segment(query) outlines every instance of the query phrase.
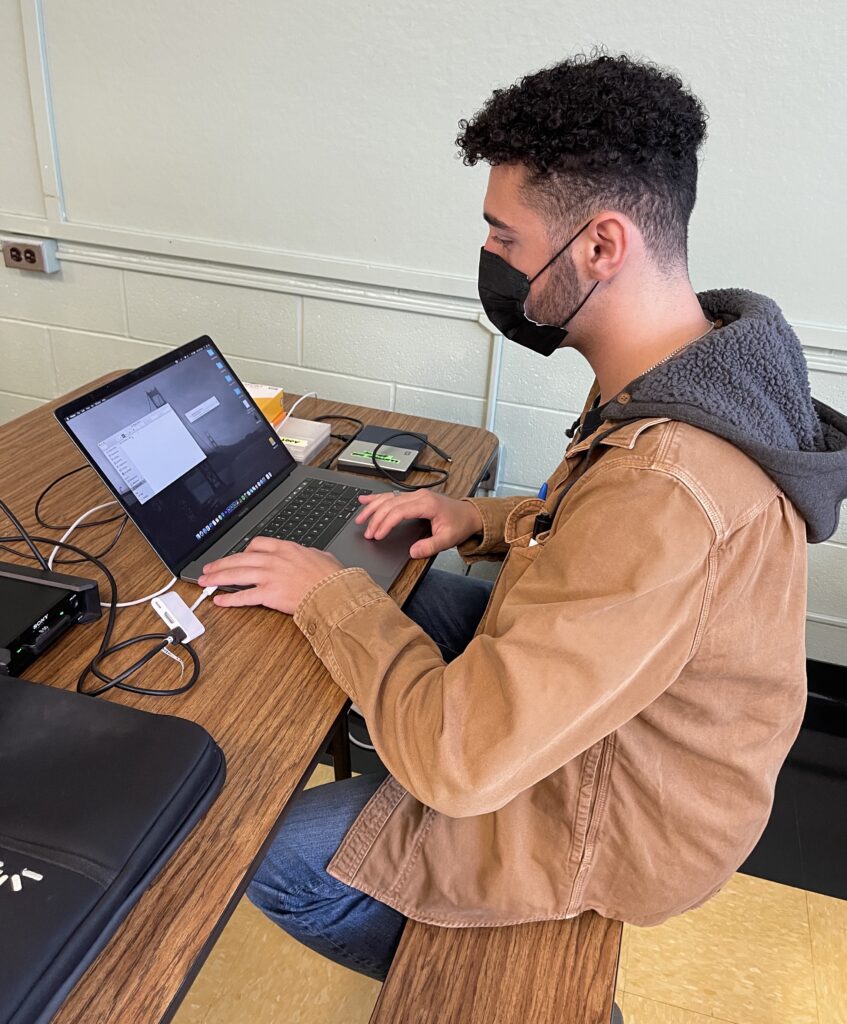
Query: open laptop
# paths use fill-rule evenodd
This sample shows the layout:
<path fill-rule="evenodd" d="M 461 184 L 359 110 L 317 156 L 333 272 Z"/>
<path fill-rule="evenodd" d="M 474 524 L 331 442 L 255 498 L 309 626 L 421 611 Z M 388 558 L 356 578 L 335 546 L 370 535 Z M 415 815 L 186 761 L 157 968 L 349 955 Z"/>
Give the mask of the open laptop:
<path fill-rule="evenodd" d="M 360 508 L 358 495 L 392 489 L 390 482 L 297 465 L 212 339 L 205 335 L 57 408 L 55 416 L 174 576 L 195 582 L 208 562 L 243 548 L 254 535 L 274 536 L 327 550 L 346 566 L 361 566 L 386 590 L 408 561 L 410 545 L 428 533 L 425 521 L 406 522 L 381 541 L 365 540 L 363 527 L 353 521 Z"/>

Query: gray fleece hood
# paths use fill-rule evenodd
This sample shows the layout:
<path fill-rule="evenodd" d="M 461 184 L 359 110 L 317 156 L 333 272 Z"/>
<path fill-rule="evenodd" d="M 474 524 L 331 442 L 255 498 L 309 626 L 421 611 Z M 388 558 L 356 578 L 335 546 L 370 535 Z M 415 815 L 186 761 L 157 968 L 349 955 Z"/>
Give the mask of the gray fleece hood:
<path fill-rule="evenodd" d="M 700 427 L 728 440 L 757 462 L 786 494 L 806 521 L 808 542 L 815 543 L 828 539 L 837 528 L 841 502 L 847 498 L 847 417 L 811 396 L 806 363 L 800 341 L 773 300 L 741 288 L 703 291 L 697 296 L 708 319 L 722 318 L 724 326 L 630 383 L 625 390 L 631 400 L 622 405 L 616 396 L 604 407 L 603 420 L 619 421 L 664 416 Z"/>

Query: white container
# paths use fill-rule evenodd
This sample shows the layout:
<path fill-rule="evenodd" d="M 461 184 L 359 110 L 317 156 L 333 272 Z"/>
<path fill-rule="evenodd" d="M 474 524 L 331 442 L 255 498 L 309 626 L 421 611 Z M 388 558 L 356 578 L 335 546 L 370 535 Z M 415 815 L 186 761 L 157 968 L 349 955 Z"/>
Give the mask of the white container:
<path fill-rule="evenodd" d="M 289 452 L 298 463 L 308 462 L 320 452 L 328 443 L 330 436 L 330 423 L 311 421 L 294 417 L 290 417 L 276 428 L 276 432 Z"/>

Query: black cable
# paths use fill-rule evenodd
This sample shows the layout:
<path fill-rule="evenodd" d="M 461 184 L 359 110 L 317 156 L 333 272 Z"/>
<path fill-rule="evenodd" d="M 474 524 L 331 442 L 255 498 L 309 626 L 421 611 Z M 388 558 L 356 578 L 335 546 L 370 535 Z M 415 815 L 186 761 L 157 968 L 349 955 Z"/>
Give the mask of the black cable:
<path fill-rule="evenodd" d="M 195 684 L 200 674 L 199 658 L 190 643 L 184 641 L 182 630 L 176 630 L 170 633 L 148 634 L 126 640 L 110 646 L 117 610 L 117 584 L 111 572 L 99 558 L 70 543 L 43 537 L 33 537 L 22 526 L 18 537 L 0 537 L 0 544 L 27 542 L 37 551 L 33 542 L 49 544 L 70 550 L 96 566 L 105 576 L 110 588 L 109 608 L 105 630 L 98 651 L 80 675 L 76 685 L 77 691 L 89 696 L 98 696 L 113 688 L 143 695 L 160 696 L 174 696 L 185 692 Z M 193 663 L 193 672 L 188 682 L 180 687 L 168 689 L 154 689 L 132 686 L 124 681 L 172 642 L 185 647 Z M 133 644 L 147 640 L 159 640 L 159 644 L 144 655 L 138 661 L 115 677 L 109 677 L 98 668 L 103 660 L 115 653 Z M 86 690 L 83 685 L 89 673 L 94 675 L 105 684 L 92 690 Z M 0 500 L 0 507 L 8 512 L 6 506 Z M 17 521 L 14 516 L 10 516 L 17 527 Z"/>
<path fill-rule="evenodd" d="M 19 538 L 13 538 L 22 540 L 27 544 L 32 552 L 34 557 L 45 571 L 49 572 L 50 570 L 47 562 L 36 546 L 31 536 L 8 506 L 0 499 L 0 508 L 5 514 L 15 528 L 18 530 Z"/>
<path fill-rule="evenodd" d="M 440 457 L 450 463 L 453 459 L 441 449 L 425 438 L 422 434 L 406 430 L 390 434 L 375 446 L 371 454 L 371 458 L 375 469 L 394 484 L 397 488 L 409 491 L 433 488 L 445 483 L 449 478 L 449 471 L 443 469 L 422 464 L 418 464 L 413 467 L 416 471 L 440 474 L 439 480 L 431 483 L 411 486 L 400 481 L 376 462 L 376 452 L 390 440 L 400 437 L 414 437 L 430 448 Z M 328 414 L 323 416 L 315 417 L 316 421 L 324 422 L 328 420 L 341 419 L 357 424 L 355 434 L 343 435 L 331 433 L 331 437 L 349 444 L 356 439 L 364 428 L 365 424 L 357 418 L 341 414 Z M 319 468 L 330 469 L 332 464 L 345 449 L 342 448 L 320 464 Z"/>
<path fill-rule="evenodd" d="M 200 669 L 199 657 L 193 647 L 186 641 L 184 632 L 179 628 L 168 634 L 145 634 L 125 640 L 95 655 L 81 678 L 76 689 L 91 696 L 97 696 L 114 687 L 137 694 L 153 696 L 174 696 L 184 693 L 192 687 L 199 677 Z M 182 686 L 165 690 L 139 687 L 127 684 L 123 681 L 172 643 L 182 645 L 192 660 L 193 670 L 188 682 Z M 103 659 L 134 644 L 152 640 L 161 641 L 131 666 L 115 677 L 109 677 L 99 670 L 99 666 Z M 89 671 L 107 685 L 93 690 L 85 691 L 81 689 L 81 683 Z"/>
<path fill-rule="evenodd" d="M 41 504 L 52 489 L 63 480 L 85 470 L 94 470 L 89 464 L 85 464 L 62 474 L 56 478 L 41 492 L 36 500 L 34 512 L 37 523 L 47 529 L 64 531 L 70 528 L 71 523 L 63 524 L 51 524 L 43 519 L 40 512 Z M 77 529 L 85 529 L 108 524 L 126 517 L 126 513 L 122 512 L 108 518 L 86 522 L 78 525 Z"/>
<path fill-rule="evenodd" d="M 128 516 L 124 515 L 120 524 L 114 536 L 105 549 L 92 557 L 103 558 L 112 551 L 118 542 L 126 527 L 129 520 Z M 63 565 L 78 564 L 88 561 L 88 558 L 64 558 L 54 557 L 53 562 L 54 566 L 59 564 Z M 20 557 L 30 560 L 36 560 L 33 555 L 18 552 L 4 544 L 0 542 L 0 549 Z M 83 523 L 77 528 L 82 528 Z M 50 542 L 55 544 L 59 542 L 57 542 Z"/>
<path fill-rule="evenodd" d="M 65 479 L 85 470 L 94 470 L 89 464 L 85 464 L 64 473 L 56 478 L 40 493 L 35 502 L 34 515 L 37 522 L 46 529 L 66 531 L 74 524 L 52 523 L 45 520 L 41 514 L 41 506 L 46 497 L 55 486 Z M 120 521 L 120 524 L 111 540 L 104 550 L 94 557 L 101 558 L 111 552 L 118 542 L 128 522 L 128 515 L 122 511 L 115 515 L 106 518 L 80 523 L 75 529 L 87 529 Z M 56 557 L 53 564 L 78 564 L 87 560 L 83 558 L 75 558 L 63 559 Z M 6 552 L 12 550 L 1 545 Z"/>
<path fill-rule="evenodd" d="M 354 423 L 358 424 L 358 430 L 353 434 L 349 435 L 349 439 L 352 440 L 358 435 L 358 433 L 365 429 L 365 425 L 362 420 L 358 420 L 353 416 L 344 416 L 340 413 L 329 413 L 325 416 L 314 416 L 314 423 L 325 423 L 329 420 L 345 420 L 349 423 Z M 346 440 L 345 436 L 341 434 L 330 434 L 331 437 L 336 437 L 340 440 Z"/>
<path fill-rule="evenodd" d="M 120 523 L 112 539 L 102 552 L 97 553 L 94 557 L 103 558 L 114 549 L 121 537 L 129 521 L 128 515 L 124 514 Z M 57 557 L 53 561 L 53 565 L 60 564 L 72 564 L 86 561 L 88 559 L 82 558 L 73 558 L 61 559 Z"/>
<path fill-rule="evenodd" d="M 377 460 L 377 454 L 378 450 L 392 440 L 401 437 L 414 437 L 432 450 L 437 456 L 452 464 L 452 458 L 440 448 L 431 442 L 422 434 L 407 430 L 396 432 L 387 436 L 383 440 L 376 444 L 371 454 L 371 458 L 374 468 L 382 475 L 391 481 L 396 488 L 408 491 L 413 491 L 419 489 L 428 489 L 440 486 L 449 479 L 449 471 L 441 468 L 420 464 L 412 466 L 415 471 L 441 474 L 441 478 L 431 483 L 411 485 L 402 482 L 380 465 Z"/>
<path fill-rule="evenodd" d="M 315 421 L 324 422 L 331 420 L 342 419 L 357 424 L 357 428 L 353 434 L 345 435 L 331 433 L 330 437 L 344 442 L 348 444 L 357 438 L 364 428 L 364 423 L 357 418 L 341 414 L 327 414 L 315 418 Z M 319 468 L 326 469 L 330 469 L 332 464 L 344 449 L 342 448 L 320 464 Z"/>

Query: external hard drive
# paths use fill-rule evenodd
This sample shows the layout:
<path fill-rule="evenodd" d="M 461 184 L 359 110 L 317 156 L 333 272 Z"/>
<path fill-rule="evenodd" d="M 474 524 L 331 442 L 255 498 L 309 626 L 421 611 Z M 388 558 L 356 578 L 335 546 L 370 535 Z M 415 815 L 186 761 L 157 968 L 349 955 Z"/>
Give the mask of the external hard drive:
<path fill-rule="evenodd" d="M 340 470 L 380 475 L 374 464 L 374 450 L 380 445 L 376 460 L 382 470 L 400 480 L 405 479 L 412 470 L 417 459 L 424 446 L 425 435 L 403 434 L 392 428 L 365 426 L 354 440 L 342 451 L 337 460 L 337 466 Z M 381 442 L 390 438 L 387 444 Z"/>

